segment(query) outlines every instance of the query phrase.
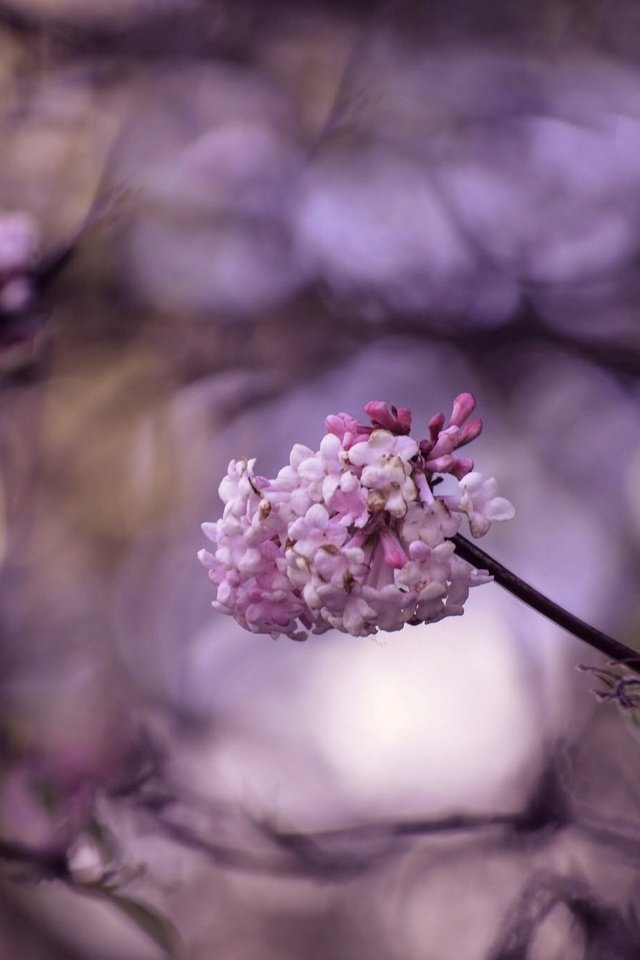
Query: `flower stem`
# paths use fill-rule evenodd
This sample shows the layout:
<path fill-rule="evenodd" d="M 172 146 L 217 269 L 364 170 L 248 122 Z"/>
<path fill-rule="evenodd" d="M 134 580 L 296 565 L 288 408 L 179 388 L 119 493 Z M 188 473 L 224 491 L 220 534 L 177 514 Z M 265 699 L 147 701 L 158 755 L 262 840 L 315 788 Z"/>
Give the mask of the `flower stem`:
<path fill-rule="evenodd" d="M 458 555 L 476 568 L 487 570 L 498 584 L 541 614 L 608 657 L 640 674 L 640 654 L 578 618 L 528 584 L 475 545 L 458 534 L 451 538 Z"/>

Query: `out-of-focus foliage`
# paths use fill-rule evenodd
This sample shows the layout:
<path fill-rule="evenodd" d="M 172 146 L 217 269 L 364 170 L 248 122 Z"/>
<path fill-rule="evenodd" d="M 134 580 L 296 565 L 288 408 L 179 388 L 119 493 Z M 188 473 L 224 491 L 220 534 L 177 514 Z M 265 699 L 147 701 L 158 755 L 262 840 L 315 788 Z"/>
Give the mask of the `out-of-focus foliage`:
<path fill-rule="evenodd" d="M 463 390 L 474 390 L 485 422 L 481 456 L 519 511 L 510 529 L 492 531 L 487 549 L 573 611 L 637 646 L 639 417 L 640 19 L 634 0 L 551 0 L 541 3 L 321 3 L 171 0 L 10 0 L 0 3 L 0 225 L 15 214 L 30 216 L 42 237 L 18 272 L 29 297 L 3 297 L 16 276 L 0 276 L 0 958 L 143 958 L 169 954 L 229 960 L 388 958 L 504 960 L 527 956 L 620 960 L 638 955 L 638 735 L 626 713 L 591 696 L 593 677 L 574 668 L 599 659 L 492 586 L 471 599 L 463 619 L 402 632 L 382 643 L 329 634 L 299 645 L 244 634 L 209 609 L 210 592 L 196 560 L 200 521 L 218 516 L 217 486 L 231 457 L 257 456 L 259 473 L 276 471 L 294 442 L 318 444 L 325 415 L 379 398 L 412 407 L 419 425 Z"/>

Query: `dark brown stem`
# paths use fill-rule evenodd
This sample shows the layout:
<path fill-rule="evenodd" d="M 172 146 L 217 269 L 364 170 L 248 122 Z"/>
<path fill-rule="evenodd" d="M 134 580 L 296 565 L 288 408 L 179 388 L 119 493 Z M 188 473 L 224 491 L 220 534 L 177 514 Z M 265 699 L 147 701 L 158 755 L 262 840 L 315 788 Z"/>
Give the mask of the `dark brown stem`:
<path fill-rule="evenodd" d="M 537 611 L 614 661 L 623 665 L 640 674 L 640 654 L 583 621 L 532 587 L 475 545 L 459 534 L 451 538 L 455 546 L 457 554 L 476 568 L 487 570 L 498 584 Z"/>

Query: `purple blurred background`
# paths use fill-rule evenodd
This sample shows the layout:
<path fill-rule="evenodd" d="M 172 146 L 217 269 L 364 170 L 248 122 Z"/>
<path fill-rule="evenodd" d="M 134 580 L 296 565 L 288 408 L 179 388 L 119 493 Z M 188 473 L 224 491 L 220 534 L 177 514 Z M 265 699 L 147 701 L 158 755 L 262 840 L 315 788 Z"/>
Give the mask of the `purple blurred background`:
<path fill-rule="evenodd" d="M 464 389 L 474 391 L 486 426 L 473 454 L 517 508 L 517 520 L 493 529 L 482 546 L 557 601 L 632 646 L 638 646 L 640 534 L 640 10 L 634 0 L 391 2 L 294 3 L 235 0 L 17 0 L 0 5 L 0 958 L 127 960 L 171 956 L 223 960 L 626 960 L 640 955 L 638 867 L 640 844 L 638 744 L 633 720 L 591 695 L 594 679 L 575 668 L 603 660 L 492 585 L 472 593 L 464 617 L 366 641 L 332 632 L 303 644 L 252 636 L 210 609 L 211 589 L 195 557 L 204 542 L 198 524 L 219 516 L 218 484 L 231 457 L 256 456 L 261 474 L 278 470 L 294 442 L 318 444 L 325 415 L 379 399 L 411 407 L 420 426 Z M 25 236 L 25 275 L 1 271 Z"/>

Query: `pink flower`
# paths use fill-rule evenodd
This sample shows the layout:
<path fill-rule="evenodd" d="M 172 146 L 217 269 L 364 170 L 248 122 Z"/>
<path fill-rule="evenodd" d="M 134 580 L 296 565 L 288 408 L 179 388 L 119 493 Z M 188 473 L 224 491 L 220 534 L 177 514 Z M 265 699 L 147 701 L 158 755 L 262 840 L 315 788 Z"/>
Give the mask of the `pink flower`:
<path fill-rule="evenodd" d="M 412 460 L 418 452 L 418 444 L 412 439 L 405 436 L 395 436 L 387 430 L 374 429 L 366 441 L 361 441 L 350 448 L 348 455 L 349 463 L 356 467 L 363 467 L 359 478 L 362 486 L 368 490 L 367 504 L 371 512 L 387 511 L 394 517 L 404 517 L 409 502 L 416 499 L 416 487 L 411 477 L 413 471 Z"/>
<path fill-rule="evenodd" d="M 444 415 L 438 414 L 428 423 L 429 437 L 419 442 L 410 437 L 411 411 L 372 400 L 365 408 L 372 425 L 362 424 L 346 412 L 327 417 L 327 431 L 317 451 L 299 444 L 293 447 L 288 463 L 273 480 L 254 475 L 254 460 L 232 461 L 219 489 L 225 505 L 222 519 L 202 526 L 215 549 L 198 554 L 216 590 L 215 609 L 231 615 L 249 631 L 299 639 L 333 628 L 358 636 L 401 629 L 407 623 L 431 622 L 462 613 L 470 588 L 491 578 L 456 555 L 451 540 L 466 517 L 473 537 L 485 534 L 494 520 L 510 519 L 515 513 L 510 502 L 497 495 L 495 481 L 474 471 L 472 461 L 455 452 L 480 434 L 481 420 L 468 420 L 476 405 L 471 393 L 458 395 L 446 428 Z M 458 485 L 458 493 L 438 495 L 439 475 L 447 472 Z"/>
<path fill-rule="evenodd" d="M 459 497 L 445 497 L 447 503 L 450 508 L 466 514 L 468 519 L 471 534 L 475 537 L 480 537 L 488 532 L 491 522 L 512 519 L 515 515 L 515 509 L 509 501 L 496 495 L 497 489 L 497 481 L 492 477 L 485 479 L 479 472 L 470 472 L 460 480 L 459 485 L 463 495 Z"/>

